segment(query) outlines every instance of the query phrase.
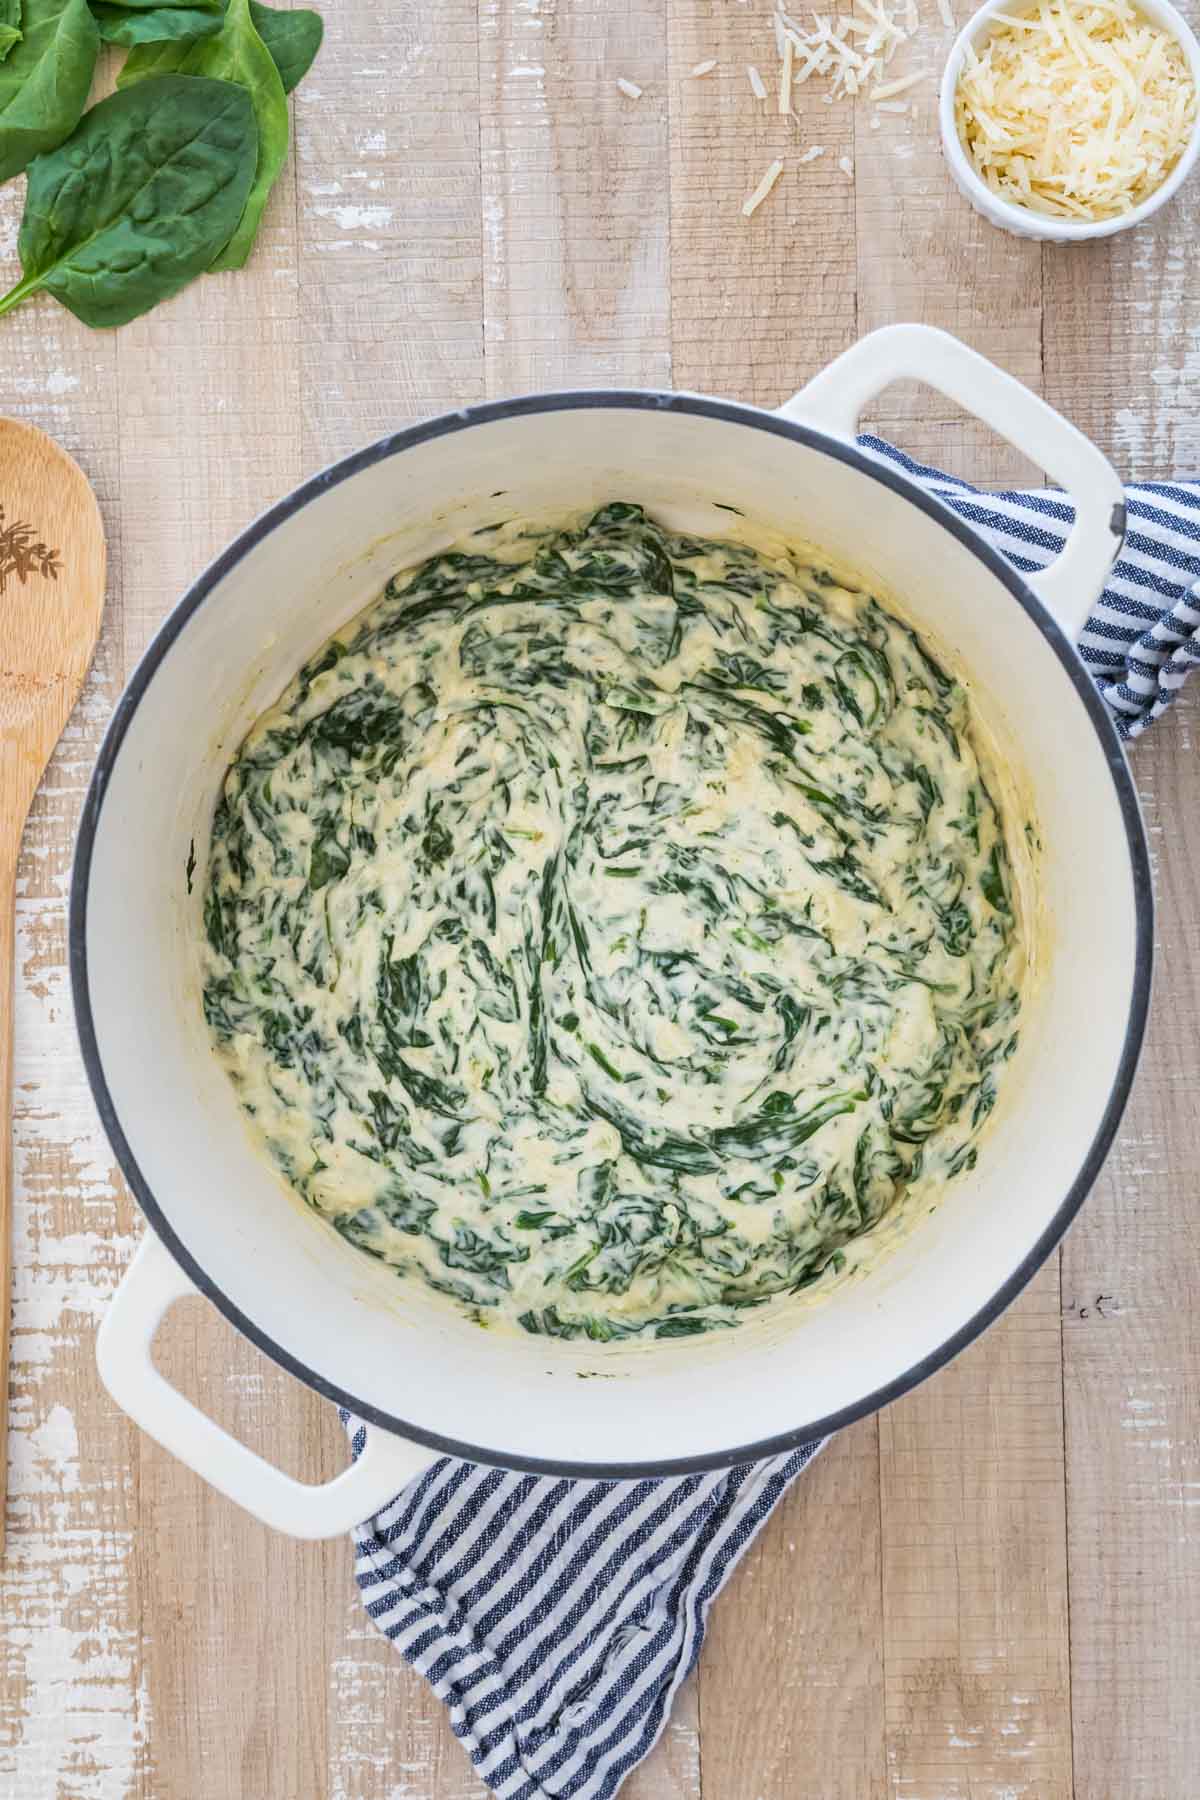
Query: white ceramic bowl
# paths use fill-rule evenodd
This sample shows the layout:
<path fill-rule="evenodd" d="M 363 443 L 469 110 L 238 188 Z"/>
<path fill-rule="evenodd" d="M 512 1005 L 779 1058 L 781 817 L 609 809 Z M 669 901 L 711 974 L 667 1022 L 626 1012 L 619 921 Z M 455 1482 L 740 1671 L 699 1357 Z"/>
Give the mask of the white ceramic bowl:
<path fill-rule="evenodd" d="M 312 478 L 247 529 L 193 585 L 147 651 L 113 717 L 85 808 L 73 880 L 70 949 L 76 1015 L 92 1090 L 122 1168 L 152 1227 L 111 1305 L 97 1344 L 102 1377 L 134 1420 L 228 1495 L 280 1529 L 313 1537 L 350 1529 L 441 1453 L 530 1470 L 605 1476 L 662 1474 L 738 1463 L 802 1442 L 879 1406 L 933 1371 L 995 1318 L 1052 1249 L 1085 1196 L 1115 1131 L 1136 1064 L 1147 1004 L 1152 920 L 1147 853 L 1133 787 L 1114 727 L 1073 646 L 1124 532 L 1123 489 L 1103 456 L 1037 397 L 954 339 L 922 326 L 895 326 L 862 340 L 777 413 L 703 396 L 634 391 L 539 395 L 473 407 L 402 431 Z M 311 653 L 376 594 L 389 574 L 495 518 L 498 492 L 515 514 L 549 522 L 620 496 L 638 499 L 674 527 L 721 535 L 731 506 L 876 581 L 976 678 L 975 705 L 999 742 L 1018 743 L 1041 836 L 1040 883 L 1052 939 L 979 1164 L 890 1252 L 816 1304 L 764 1308 L 736 1331 L 637 1348 L 485 1331 L 342 1242 L 285 1188 L 254 1144 L 202 1020 L 198 963 L 203 880 L 184 879 L 190 851 L 204 870 L 215 799 L 235 745 Z M 854 442 L 861 410 L 896 379 L 920 379 L 986 421 L 1072 494 L 1078 515 L 1063 552 L 1046 570 L 1024 577 L 921 485 Z M 372 1423 L 365 1456 L 330 1485 L 305 1488 L 229 1437 L 158 1374 L 149 1351 L 162 1312 L 196 1287 L 279 1364 Z"/>
<path fill-rule="evenodd" d="M 1020 12 L 1028 0 L 986 0 L 960 33 L 951 50 L 942 77 L 939 106 L 940 127 L 945 158 L 957 186 L 976 209 L 995 226 L 1017 236 L 1041 240 L 1070 243 L 1106 237 L 1140 224 L 1168 202 L 1187 178 L 1200 154 L 1200 108 L 1188 143 L 1170 175 L 1145 201 L 1125 214 L 1096 221 L 1060 221 L 998 198 L 978 175 L 962 143 L 955 118 L 956 91 L 968 44 L 979 51 L 990 34 L 995 14 Z M 1167 0 L 1134 0 L 1141 14 L 1176 38 L 1185 53 L 1195 83 L 1200 90 L 1200 43 L 1180 12 Z"/>

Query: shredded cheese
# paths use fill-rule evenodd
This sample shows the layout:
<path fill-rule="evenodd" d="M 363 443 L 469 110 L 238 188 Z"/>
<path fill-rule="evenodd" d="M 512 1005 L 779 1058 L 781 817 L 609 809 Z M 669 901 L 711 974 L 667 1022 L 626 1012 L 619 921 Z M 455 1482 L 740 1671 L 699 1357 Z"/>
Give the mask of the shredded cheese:
<path fill-rule="evenodd" d="M 873 87 L 871 98 L 877 102 L 889 100 L 908 90 L 926 78 L 927 70 L 920 70 L 906 76 Z"/>
<path fill-rule="evenodd" d="M 1197 92 L 1184 52 L 1174 38 L 1137 12 L 1129 0 L 1043 0 L 1036 12 L 995 15 L 995 28 L 981 51 L 970 50 L 956 86 L 956 118 L 961 141 L 978 174 L 997 197 L 1055 218 L 1090 220 L 1118 216 L 1145 201 L 1170 174 L 1196 126 Z"/>
<path fill-rule="evenodd" d="M 915 0 L 854 0 L 855 12 L 831 14 L 811 13 L 811 30 L 780 5 L 774 15 L 776 46 L 780 61 L 779 84 L 779 113 L 791 113 L 794 90 L 814 76 L 829 82 L 829 91 L 820 97 L 828 103 L 841 96 L 851 98 L 865 91 L 870 82 L 880 83 L 897 48 L 916 35 L 920 24 Z M 906 85 L 923 77 L 920 71 Z"/>
<path fill-rule="evenodd" d="M 747 81 L 755 100 L 772 104 L 778 115 L 804 127 L 798 89 L 811 80 L 825 89 L 815 98 L 830 106 L 836 100 L 870 96 L 874 110 L 870 129 L 879 130 L 881 113 L 908 113 L 908 106 L 890 101 L 928 77 L 927 67 L 893 77 L 889 67 L 896 52 L 920 32 L 919 0 L 840 0 L 846 10 L 813 11 L 803 20 L 789 9 L 797 0 L 773 0 L 772 21 L 779 67 L 774 79 L 754 64 L 745 65 Z M 783 159 L 772 161 L 756 188 L 743 203 L 743 215 L 750 218 L 767 198 L 783 171 Z M 703 79 L 718 68 L 718 58 L 708 57 L 688 69 L 688 79 Z M 799 164 L 809 164 L 825 154 L 825 145 L 811 145 L 797 156 Z M 630 99 L 641 98 L 642 88 L 622 77 L 616 85 Z M 842 156 L 838 168 L 851 179 L 855 168 L 850 157 Z M 935 0 L 944 19 L 952 0 Z M 1097 5 L 1111 4 L 1113 0 L 1094 0 Z"/>
<path fill-rule="evenodd" d="M 776 159 L 767 169 L 757 187 L 744 203 L 742 210 L 744 217 L 750 217 L 768 196 L 782 173 L 784 165 L 781 159 Z"/>
<path fill-rule="evenodd" d="M 948 29 L 953 30 L 956 24 L 955 15 L 950 0 L 938 0 L 938 10 L 942 22 Z"/>
<path fill-rule="evenodd" d="M 793 75 L 795 40 L 790 35 L 785 38 L 784 53 L 781 66 L 778 110 L 781 115 L 787 115 L 791 109 L 791 95 Z"/>

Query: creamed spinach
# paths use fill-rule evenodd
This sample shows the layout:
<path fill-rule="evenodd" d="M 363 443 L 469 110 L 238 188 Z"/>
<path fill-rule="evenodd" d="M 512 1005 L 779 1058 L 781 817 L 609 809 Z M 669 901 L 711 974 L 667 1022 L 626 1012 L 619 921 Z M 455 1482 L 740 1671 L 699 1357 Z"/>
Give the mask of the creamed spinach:
<path fill-rule="evenodd" d="M 606 506 L 581 528 L 533 538 L 502 524 L 390 581 L 381 599 L 328 643 L 251 731 L 228 772 L 216 814 L 206 896 L 205 1010 L 220 1056 L 283 1176 L 352 1244 L 492 1318 L 558 1337 L 681 1336 L 737 1323 L 747 1309 L 813 1284 L 892 1208 L 931 1201 L 947 1179 L 968 1168 L 1014 1035 L 1024 968 L 1021 925 L 998 808 L 981 772 L 966 695 L 911 629 L 872 598 L 795 557 L 673 534 L 625 503 Z"/>

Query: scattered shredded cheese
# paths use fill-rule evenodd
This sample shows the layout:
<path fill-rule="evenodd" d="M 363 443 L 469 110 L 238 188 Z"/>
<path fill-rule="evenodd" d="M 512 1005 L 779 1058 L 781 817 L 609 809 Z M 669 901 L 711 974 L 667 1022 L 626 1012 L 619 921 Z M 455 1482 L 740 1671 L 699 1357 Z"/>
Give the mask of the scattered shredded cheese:
<path fill-rule="evenodd" d="M 830 91 L 821 97 L 829 103 L 836 97 L 852 97 L 864 91 L 869 81 L 879 83 L 897 48 L 918 33 L 919 19 L 916 0 L 852 0 L 856 11 L 831 14 L 811 13 L 811 30 L 780 4 L 774 15 L 776 46 L 780 61 L 779 112 L 790 113 L 793 90 L 814 76 L 828 80 Z"/>
<path fill-rule="evenodd" d="M 757 187 L 743 204 L 742 212 L 745 217 L 750 217 L 768 196 L 783 171 L 783 161 L 777 158 L 767 169 Z"/>
<path fill-rule="evenodd" d="M 978 174 L 997 197 L 1052 217 L 1087 220 L 1114 217 L 1140 204 L 1168 177 L 1193 132 L 1197 114 L 1197 90 L 1182 48 L 1172 36 L 1138 13 L 1128 0 L 1042 0 L 1038 12 L 995 15 L 995 28 L 981 51 L 968 53 L 956 90 L 956 117 L 961 141 Z"/>
<path fill-rule="evenodd" d="M 907 113 L 908 107 L 891 101 L 928 77 L 927 68 L 893 77 L 888 68 L 896 51 L 920 31 L 919 0 L 840 0 L 846 11 L 809 12 L 807 24 L 787 8 L 797 0 L 773 0 L 772 20 L 779 65 L 775 95 L 757 64 L 745 65 L 750 90 L 758 102 L 775 99 L 779 115 L 803 126 L 796 89 L 813 78 L 826 89 L 818 97 L 828 106 L 837 99 L 869 94 L 873 103 L 872 130 L 880 129 L 880 113 Z M 750 218 L 767 197 L 784 169 L 781 158 L 771 163 L 759 184 L 743 205 L 743 214 Z M 718 68 L 718 58 L 710 56 L 689 69 L 688 79 L 703 79 Z M 615 82 L 621 93 L 631 100 L 641 99 L 644 89 L 623 76 Z M 799 154 L 798 162 L 806 165 L 825 154 L 825 145 L 812 145 Z M 952 21 L 951 0 L 935 0 L 943 18 Z M 838 167 L 850 178 L 855 171 L 851 158 L 843 156 Z M 1128 0 L 1093 0 L 1098 7 L 1126 4 Z"/>
<path fill-rule="evenodd" d="M 781 65 L 778 110 L 781 115 L 787 115 L 791 110 L 791 95 L 793 75 L 795 41 L 790 35 L 785 38 L 784 53 Z"/>
<path fill-rule="evenodd" d="M 938 9 L 942 22 L 947 28 L 952 30 L 955 28 L 956 22 L 951 0 L 938 0 Z"/>
<path fill-rule="evenodd" d="M 928 71 L 923 69 L 908 75 L 874 87 L 871 98 L 877 102 L 888 100 L 908 90 L 926 78 Z"/>

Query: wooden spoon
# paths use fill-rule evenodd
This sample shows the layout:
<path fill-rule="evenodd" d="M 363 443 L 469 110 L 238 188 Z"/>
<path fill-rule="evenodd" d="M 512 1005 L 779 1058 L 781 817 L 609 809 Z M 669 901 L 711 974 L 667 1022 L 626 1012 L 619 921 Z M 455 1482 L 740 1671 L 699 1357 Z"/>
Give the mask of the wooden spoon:
<path fill-rule="evenodd" d="M 6 1489 L 12 1222 L 11 1115 L 15 881 L 23 829 L 38 783 L 78 696 L 97 642 L 104 602 L 106 555 L 102 518 L 88 480 L 72 458 L 39 429 L 10 419 L 0 419 L 0 1553 L 3 1549 Z"/>

